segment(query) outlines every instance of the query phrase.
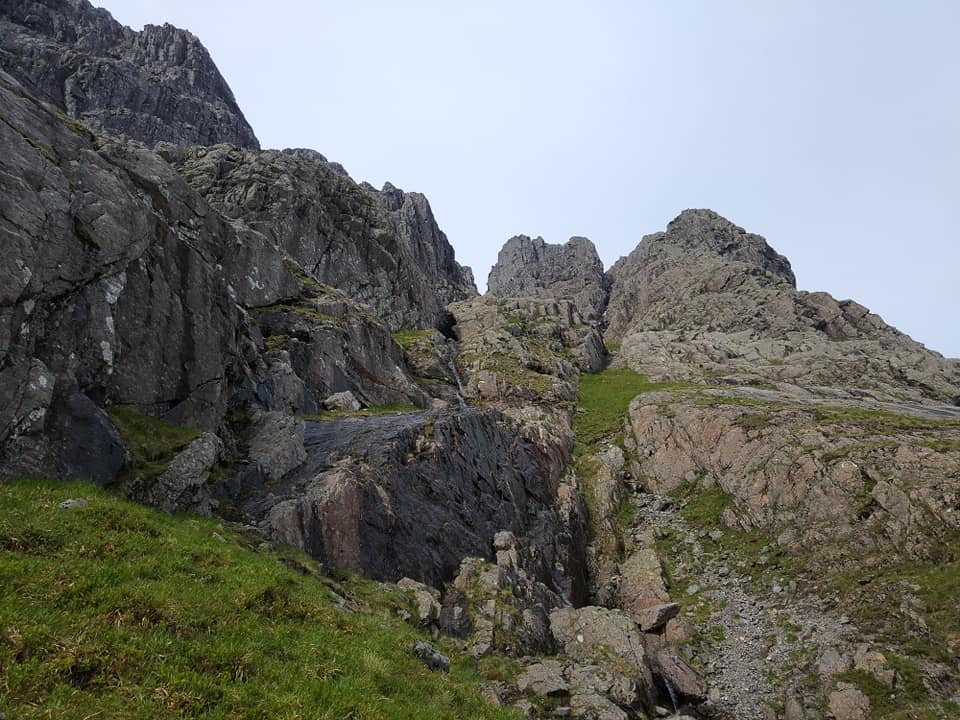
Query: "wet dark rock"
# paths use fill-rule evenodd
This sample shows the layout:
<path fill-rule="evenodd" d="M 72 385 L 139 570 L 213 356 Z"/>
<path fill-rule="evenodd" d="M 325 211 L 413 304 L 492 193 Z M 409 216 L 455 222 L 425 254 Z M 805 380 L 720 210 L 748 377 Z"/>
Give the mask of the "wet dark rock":
<path fill-rule="evenodd" d="M 73 388 L 57 395 L 51 407 L 50 417 L 52 434 L 57 440 L 65 474 L 74 477 L 89 478 L 102 485 L 110 485 L 130 459 L 118 434 L 104 411 L 85 395 Z"/>
<path fill-rule="evenodd" d="M 306 549 L 331 567 L 357 570 L 372 578 L 394 580 L 406 576 L 437 587 L 453 578 L 464 556 L 490 556 L 494 535 L 505 527 L 539 551 L 536 565 L 527 569 L 538 579 L 552 584 L 558 547 L 568 541 L 555 535 L 559 517 L 553 507 L 560 479 L 544 461 L 541 448 L 519 435 L 516 423 L 493 411 L 469 409 L 459 413 L 424 412 L 306 422 L 304 438 L 307 459 L 296 471 L 288 473 L 280 483 L 249 487 L 237 501 L 245 514 L 259 521 L 274 538 Z"/>

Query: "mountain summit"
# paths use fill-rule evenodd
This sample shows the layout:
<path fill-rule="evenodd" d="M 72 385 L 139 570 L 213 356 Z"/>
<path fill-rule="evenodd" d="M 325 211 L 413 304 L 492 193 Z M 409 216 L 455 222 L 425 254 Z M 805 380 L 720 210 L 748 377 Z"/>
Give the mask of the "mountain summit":
<path fill-rule="evenodd" d="M 121 706 L 132 718 L 243 716 L 286 703 L 280 714 L 410 716 L 397 666 L 444 707 L 485 708 L 478 716 L 634 720 L 670 717 L 721 720 L 948 720 L 960 706 L 960 362 L 929 351 L 856 302 L 798 290 L 789 262 L 762 239 L 709 210 L 686 210 L 606 271 L 591 241 L 578 236 L 558 246 L 521 234 L 505 242 L 481 297 L 422 194 L 360 183 L 314 149 L 260 150 L 218 71 L 193 35 L 164 25 L 133 33 L 82 0 L 0 2 L 0 421 L 0 480 L 15 490 L 0 493 L 0 716 L 74 717 Z M 296 654 L 274 652 L 276 623 L 306 632 Z M 219 605 L 217 615 L 189 602 L 183 583 Z M 108 492 L 179 516 L 170 518 L 109 497 Z M 243 622 L 216 625 L 231 605 Z M 147 569 L 140 553 L 173 558 Z M 293 674 L 299 689 L 272 691 Z M 161 680 L 173 668 L 191 683 Z"/>

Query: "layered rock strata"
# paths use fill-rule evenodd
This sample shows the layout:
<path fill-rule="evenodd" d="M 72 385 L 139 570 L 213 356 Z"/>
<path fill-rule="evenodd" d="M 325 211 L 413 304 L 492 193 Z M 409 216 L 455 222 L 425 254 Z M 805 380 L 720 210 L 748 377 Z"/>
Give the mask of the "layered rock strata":
<path fill-rule="evenodd" d="M 168 25 L 147 25 L 139 33 L 121 25 L 105 10 L 94 8 L 87 0 L 3 0 L 0 4 L 0 68 L 17 78 L 32 95 L 60 107 L 68 116 L 92 128 L 137 140 L 151 147 L 160 141 L 182 146 L 228 143 L 252 149 L 260 145 L 238 106 L 229 87 L 200 41 L 192 33 Z"/>
<path fill-rule="evenodd" d="M 189 150 L 175 157 L 177 168 L 213 207 L 234 221 L 262 233 L 294 259 L 302 270 L 321 282 L 344 291 L 354 300 L 364 304 L 393 331 L 403 328 L 447 328 L 450 323 L 445 305 L 476 295 L 471 272 L 456 262 L 453 249 L 437 224 L 427 199 L 421 194 L 404 192 L 387 183 L 381 191 L 352 181 L 343 168 L 311 150 L 258 151 L 218 146 Z"/>

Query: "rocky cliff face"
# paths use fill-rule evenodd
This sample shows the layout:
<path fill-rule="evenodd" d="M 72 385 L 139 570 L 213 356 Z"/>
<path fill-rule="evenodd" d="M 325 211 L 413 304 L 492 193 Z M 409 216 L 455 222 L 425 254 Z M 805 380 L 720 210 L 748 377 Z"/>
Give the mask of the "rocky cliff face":
<path fill-rule="evenodd" d="M 0 475 L 86 476 L 168 511 L 215 513 L 261 541 L 300 545 L 331 570 L 355 570 L 414 595 L 420 624 L 457 637 L 472 657 L 512 656 L 488 691 L 497 702 L 514 702 L 529 715 L 631 720 L 669 715 L 666 707 L 720 720 L 856 720 L 867 717 L 949 717 L 960 692 L 955 599 L 960 558 L 960 366 L 917 344 L 853 301 L 797 290 L 790 264 L 763 240 L 706 209 L 686 211 L 605 273 L 592 243 L 581 237 L 557 246 L 520 235 L 506 243 L 490 276 L 490 294 L 477 298 L 469 269 L 460 267 L 424 196 L 352 182 L 342 167 L 309 150 L 258 151 L 252 137 L 222 137 L 231 122 L 218 103 L 230 94 L 194 39 L 166 27 L 132 33 L 82 2 L 2 4 L 2 60 L 69 115 L 47 106 L 9 75 L 0 73 L 0 303 Z M 211 146 L 150 150 L 107 132 L 93 132 L 70 115 L 134 138 Z M 154 92 L 200 99 L 174 118 L 154 105 Z M 143 86 L 134 59 L 162 79 Z"/>
<path fill-rule="evenodd" d="M 606 341 L 622 343 L 622 355 L 632 367 L 655 376 L 693 379 L 708 374 L 759 378 L 765 381 L 855 389 L 891 399 L 912 399 L 954 403 L 960 383 L 957 361 L 947 360 L 910 339 L 852 300 L 837 301 L 826 293 L 797 291 L 790 265 L 758 236 L 749 234 L 711 211 L 688 210 L 671 223 L 666 232 L 645 237 L 635 251 L 611 268 L 613 285 L 606 314 Z"/>
<path fill-rule="evenodd" d="M 86 0 L 3 0 L 0 4 L 0 67 L 20 81 L 32 95 L 58 106 L 71 117 L 95 129 L 141 141 L 150 147 L 162 141 L 184 146 L 229 143 L 253 149 L 260 145 L 235 101 L 231 91 L 202 44 L 192 34 L 169 25 L 147 25 L 142 32 L 134 32 L 115 21 L 107 11 L 95 8 Z"/>
<path fill-rule="evenodd" d="M 609 284 L 600 259 L 592 242 L 586 238 L 573 237 L 564 245 L 548 245 L 540 237 L 533 239 L 522 235 L 511 238 L 502 248 L 488 278 L 488 290 L 493 295 L 506 298 L 512 297 L 565 298 L 571 301 L 584 321 L 595 322 L 599 321 L 606 306 Z"/>
<path fill-rule="evenodd" d="M 455 261 L 453 249 L 436 223 L 426 197 L 417 193 L 406 193 L 388 184 L 380 191 L 354 182 L 338 164 L 327 162 L 321 154 L 310 150 L 257 151 L 220 146 L 183 152 L 175 166 L 208 201 L 223 214 L 266 235 L 313 277 L 348 293 L 354 300 L 366 304 L 390 329 L 440 327 L 446 322 L 445 305 L 476 294 L 471 273 Z"/>
<path fill-rule="evenodd" d="M 108 402 L 130 405 L 174 421 L 209 429 L 217 427 L 225 411 L 230 386 L 243 376 L 244 318 L 229 280 L 251 272 L 240 265 L 271 253 L 259 236 L 238 233 L 224 220 L 210 211 L 202 200 L 164 161 L 135 144 L 106 137 L 96 138 L 81 125 L 39 104 L 8 76 L 1 75 L 0 96 L 4 122 L 0 126 L 4 148 L 2 186 L 3 283 L 0 387 L 2 391 L 3 463 L 7 471 L 66 473 L 111 480 L 124 463 L 124 453 L 101 408 Z M 295 284 L 283 266 L 264 263 L 264 275 L 271 281 L 245 297 L 270 303 Z"/>

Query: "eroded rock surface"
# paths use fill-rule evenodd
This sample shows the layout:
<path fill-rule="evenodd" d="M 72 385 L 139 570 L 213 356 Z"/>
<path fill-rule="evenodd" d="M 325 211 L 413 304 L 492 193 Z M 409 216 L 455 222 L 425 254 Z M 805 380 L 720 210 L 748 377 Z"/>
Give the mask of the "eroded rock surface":
<path fill-rule="evenodd" d="M 0 141 L 5 149 L 0 160 L 0 235 L 5 252 L 0 263 L 0 357 L 0 443 L 4 472 L 80 473 L 109 482 L 120 468 L 72 455 L 76 433 L 102 427 L 95 441 L 102 449 L 111 445 L 103 405 L 122 404 L 204 429 L 216 430 L 225 412 L 231 387 L 241 382 L 246 371 L 240 350 L 248 333 L 231 278 L 245 259 L 274 254 L 256 234 L 239 234 L 217 214 L 163 160 L 134 143 L 95 136 L 30 98 L 12 78 L 0 74 Z M 261 300 L 271 301 L 296 284 L 280 262 L 258 293 Z"/>
<path fill-rule="evenodd" d="M 954 403 L 960 395 L 960 364 L 923 347 L 853 300 L 837 301 L 826 293 L 797 291 L 790 265 L 759 236 L 750 234 L 710 210 L 687 210 L 668 225 L 667 232 L 646 236 L 631 254 L 617 262 L 610 272 L 613 282 L 606 315 L 606 340 L 622 343 L 620 355 L 624 364 L 654 377 L 693 380 L 709 376 L 832 388 L 871 394 L 891 400 L 901 399 Z"/>
<path fill-rule="evenodd" d="M 495 412 L 471 409 L 461 413 L 425 412 L 307 422 L 305 434 L 306 462 L 281 482 L 254 487 L 238 501 L 252 519 L 263 518 L 264 529 L 276 539 L 305 548 L 332 567 L 356 570 L 375 578 L 394 580 L 406 576 L 437 586 L 454 577 L 462 559 L 468 556 L 492 557 L 495 533 L 507 528 L 538 551 L 538 562 L 527 571 L 547 586 L 560 588 L 568 572 L 562 562 L 574 539 L 564 535 L 554 504 L 561 480 L 543 458 L 543 449 L 520 435 L 514 422 Z"/>
<path fill-rule="evenodd" d="M 491 269 L 488 280 L 489 294 L 503 298 L 529 297 L 570 300 L 581 317 L 588 322 L 599 322 L 606 306 L 609 286 L 602 263 L 592 242 L 588 238 L 574 237 L 562 245 L 547 244 L 543 239 L 520 235 L 510 239 L 501 249 L 496 263 Z"/>
<path fill-rule="evenodd" d="M 353 300 L 366 305 L 389 329 L 442 327 L 449 322 L 444 306 L 476 294 L 472 274 L 456 262 L 453 249 L 436 222 L 427 199 L 419 193 L 406 193 L 387 183 L 380 191 L 353 181 L 340 166 L 312 150 L 254 151 L 224 145 L 184 151 L 175 166 L 212 205 L 228 217 L 260 232 L 283 249 L 303 271 L 322 283 L 345 291 Z"/>
<path fill-rule="evenodd" d="M 137 140 L 151 147 L 160 141 L 185 146 L 225 143 L 254 148 L 260 145 L 236 102 L 229 87 L 200 41 L 192 33 L 168 25 L 147 25 L 139 33 L 119 24 L 106 10 L 93 7 L 87 0 L 3 0 L 0 4 L 0 67 L 18 79 L 32 95 L 61 107 L 71 117 L 92 128 Z"/>

